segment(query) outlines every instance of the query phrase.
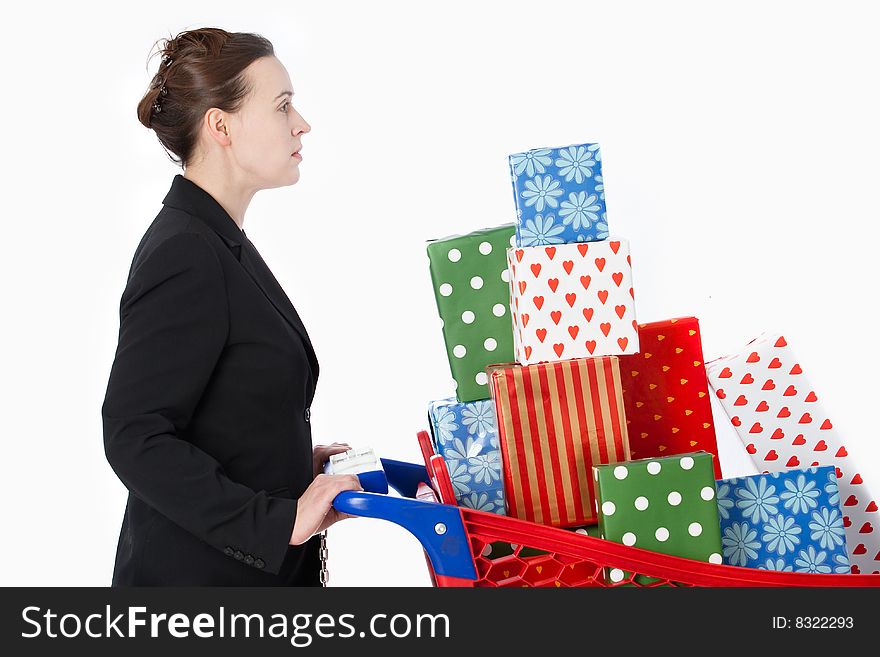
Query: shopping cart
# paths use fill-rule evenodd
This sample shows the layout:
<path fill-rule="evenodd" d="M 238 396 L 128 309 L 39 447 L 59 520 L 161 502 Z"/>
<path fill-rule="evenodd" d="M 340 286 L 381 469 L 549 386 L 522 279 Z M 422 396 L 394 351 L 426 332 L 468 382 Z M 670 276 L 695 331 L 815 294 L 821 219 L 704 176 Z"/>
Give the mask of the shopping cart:
<path fill-rule="evenodd" d="M 559 587 L 676 586 L 752 587 L 756 586 L 845 587 L 880 587 L 880 574 L 818 574 L 772 571 L 707 563 L 653 552 L 562 529 L 457 506 L 449 474 L 442 456 L 434 454 L 427 432 L 420 432 L 419 440 L 425 465 L 382 459 L 389 485 L 402 497 L 365 492 L 342 492 L 333 501 L 337 510 L 356 516 L 384 519 L 402 526 L 419 540 L 424 550 L 432 584 L 439 587 Z M 419 483 L 431 484 L 439 499 L 436 503 L 415 498 Z M 623 573 L 623 579 L 612 582 L 609 575 L 615 568 Z"/>

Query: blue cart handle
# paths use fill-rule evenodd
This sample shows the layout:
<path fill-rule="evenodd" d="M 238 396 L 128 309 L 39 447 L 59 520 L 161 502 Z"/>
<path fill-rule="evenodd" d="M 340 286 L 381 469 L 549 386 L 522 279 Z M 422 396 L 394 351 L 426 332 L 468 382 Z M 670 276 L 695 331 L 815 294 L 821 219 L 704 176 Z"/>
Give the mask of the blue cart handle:
<path fill-rule="evenodd" d="M 337 495 L 332 504 L 337 511 L 356 516 L 383 519 L 401 526 L 417 538 L 428 555 L 436 574 L 476 580 L 474 562 L 460 512 L 457 507 L 413 499 L 419 482 L 429 483 L 426 467 L 419 465 L 387 459 L 381 459 L 389 485 L 405 497 L 393 497 L 375 493 L 355 491 L 345 491 Z"/>

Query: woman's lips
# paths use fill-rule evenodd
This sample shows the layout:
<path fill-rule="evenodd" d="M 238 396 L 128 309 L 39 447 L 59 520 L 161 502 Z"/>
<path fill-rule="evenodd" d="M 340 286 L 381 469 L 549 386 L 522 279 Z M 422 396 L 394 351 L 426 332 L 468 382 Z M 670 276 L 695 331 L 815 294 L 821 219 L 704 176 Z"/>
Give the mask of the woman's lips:
<path fill-rule="evenodd" d="M 302 157 L 300 153 L 299 152 L 295 152 L 290 156 L 301 160 L 302 160 Z"/>

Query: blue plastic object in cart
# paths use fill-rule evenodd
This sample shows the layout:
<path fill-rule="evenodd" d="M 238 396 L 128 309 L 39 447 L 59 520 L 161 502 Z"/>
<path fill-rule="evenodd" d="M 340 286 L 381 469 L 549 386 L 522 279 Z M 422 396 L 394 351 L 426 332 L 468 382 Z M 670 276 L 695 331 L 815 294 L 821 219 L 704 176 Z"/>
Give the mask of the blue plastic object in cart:
<path fill-rule="evenodd" d="M 334 508 L 341 512 L 359 516 L 383 519 L 397 524 L 406 529 L 418 539 L 427 553 L 437 575 L 475 580 L 477 576 L 470 547 L 460 511 L 457 507 L 414 499 L 419 483 L 430 481 L 426 468 L 421 465 L 381 458 L 381 464 L 389 485 L 403 497 L 397 497 L 369 492 L 344 491 L 336 496 L 333 503 Z"/>
<path fill-rule="evenodd" d="M 385 494 L 388 492 L 388 483 L 384 472 L 380 470 L 378 471 L 370 471 L 356 474 L 364 491 Z"/>

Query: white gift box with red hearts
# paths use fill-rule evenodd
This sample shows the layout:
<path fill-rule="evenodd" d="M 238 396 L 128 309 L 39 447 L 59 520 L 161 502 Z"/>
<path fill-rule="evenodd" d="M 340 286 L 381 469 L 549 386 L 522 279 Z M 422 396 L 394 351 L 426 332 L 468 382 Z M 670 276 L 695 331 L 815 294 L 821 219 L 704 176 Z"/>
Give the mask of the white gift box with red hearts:
<path fill-rule="evenodd" d="M 631 354 L 639 352 L 638 323 L 636 317 L 629 245 L 625 239 L 610 239 L 591 242 L 511 248 L 507 252 L 515 338 L 515 358 L 521 365 L 586 357 Z"/>
<path fill-rule="evenodd" d="M 749 343 L 742 352 L 705 363 L 708 379 L 757 468 L 761 471 L 773 472 L 817 465 L 835 465 L 840 503 L 852 571 L 858 573 L 880 573 L 880 515 L 878 505 L 845 447 L 796 357 L 783 336 L 764 334 Z"/>

